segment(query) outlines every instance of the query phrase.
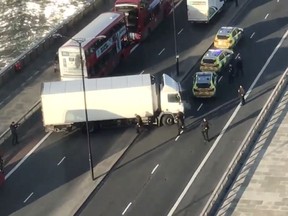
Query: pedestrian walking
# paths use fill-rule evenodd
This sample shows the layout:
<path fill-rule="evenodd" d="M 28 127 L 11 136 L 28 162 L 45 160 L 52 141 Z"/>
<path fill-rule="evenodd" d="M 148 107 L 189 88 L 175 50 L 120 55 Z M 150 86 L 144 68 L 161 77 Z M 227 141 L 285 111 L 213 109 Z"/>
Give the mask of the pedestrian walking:
<path fill-rule="evenodd" d="M 238 94 L 240 98 L 241 105 L 245 105 L 246 101 L 245 100 L 245 92 L 244 88 L 240 85 L 238 90 Z"/>
<path fill-rule="evenodd" d="M 236 67 L 236 71 L 237 75 L 239 74 L 241 74 L 239 75 L 243 77 L 244 75 L 243 66 L 243 62 L 241 57 L 239 53 L 236 59 L 235 65 Z"/>
<path fill-rule="evenodd" d="M 10 130 L 12 135 L 12 145 L 14 145 L 19 144 L 18 139 L 17 129 L 19 126 L 19 124 L 17 124 L 13 121 L 10 126 Z"/>
<path fill-rule="evenodd" d="M 234 68 L 232 64 L 229 64 L 228 67 L 228 79 L 229 83 L 233 83 L 234 81 L 234 76 L 235 76 L 234 72 Z"/>
<path fill-rule="evenodd" d="M 58 70 L 58 65 L 55 61 L 54 63 L 54 72 L 55 74 Z"/>
<path fill-rule="evenodd" d="M 141 131 L 142 126 L 143 128 L 143 122 L 141 117 L 139 116 L 141 115 L 135 114 L 136 124 L 136 132 L 139 134 Z"/>
<path fill-rule="evenodd" d="M 201 130 L 205 143 L 206 141 L 209 142 L 209 136 L 208 132 L 209 132 L 210 125 L 206 119 L 204 117 L 201 124 Z"/>
<path fill-rule="evenodd" d="M 178 126 L 178 134 L 176 135 L 181 135 L 179 134 L 183 133 L 185 126 L 185 121 L 184 123 L 185 118 L 184 113 L 180 111 L 176 114 L 177 128 Z"/>
<path fill-rule="evenodd" d="M 234 0 L 235 2 L 235 6 L 238 7 L 238 0 Z"/>

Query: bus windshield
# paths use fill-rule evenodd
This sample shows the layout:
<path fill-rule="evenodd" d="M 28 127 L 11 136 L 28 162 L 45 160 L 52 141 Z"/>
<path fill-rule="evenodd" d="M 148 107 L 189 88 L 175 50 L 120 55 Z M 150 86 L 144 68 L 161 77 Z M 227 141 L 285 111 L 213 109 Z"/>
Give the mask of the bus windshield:
<path fill-rule="evenodd" d="M 119 12 L 123 12 L 125 15 L 126 21 L 126 25 L 128 29 L 129 32 L 135 32 L 137 31 L 138 21 L 138 9 L 136 5 L 134 7 L 134 5 L 132 6 L 116 5 L 116 11 Z"/>

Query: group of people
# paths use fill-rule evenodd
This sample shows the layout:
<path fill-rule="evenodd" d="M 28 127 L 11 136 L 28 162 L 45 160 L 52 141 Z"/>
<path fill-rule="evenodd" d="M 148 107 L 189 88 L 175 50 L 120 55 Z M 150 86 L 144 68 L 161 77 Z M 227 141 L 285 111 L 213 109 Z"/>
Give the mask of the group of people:
<path fill-rule="evenodd" d="M 237 57 L 236 57 L 234 65 L 231 62 L 228 66 L 228 75 L 229 83 L 233 83 L 235 77 L 236 78 L 240 76 L 244 77 L 243 63 L 242 59 L 239 53 L 238 53 Z"/>
<path fill-rule="evenodd" d="M 176 124 L 177 122 L 177 127 L 178 131 L 177 136 L 181 135 L 184 131 L 185 129 L 185 117 L 183 112 L 180 111 L 176 114 L 175 119 Z M 205 142 L 209 142 L 209 136 L 208 132 L 210 127 L 210 125 L 206 119 L 207 118 L 203 118 L 202 122 L 201 123 L 201 131 Z M 141 116 L 137 114 L 135 114 L 136 124 L 136 131 L 138 135 L 141 131 L 141 129 L 144 125 Z"/>

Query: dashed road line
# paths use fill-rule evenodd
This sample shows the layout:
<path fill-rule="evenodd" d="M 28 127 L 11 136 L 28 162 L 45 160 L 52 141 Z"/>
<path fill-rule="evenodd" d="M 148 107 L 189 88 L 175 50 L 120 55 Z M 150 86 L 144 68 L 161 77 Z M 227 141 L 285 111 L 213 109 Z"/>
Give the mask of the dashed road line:
<path fill-rule="evenodd" d="M 151 173 L 153 175 L 156 170 L 159 166 L 159 164 L 157 164 L 154 168 Z"/>
<path fill-rule="evenodd" d="M 183 29 L 183 28 L 176 34 L 180 35 L 182 33 Z"/>
<path fill-rule="evenodd" d="M 64 161 L 66 157 L 65 156 L 57 163 L 57 167 L 58 166 Z"/>
<path fill-rule="evenodd" d="M 269 15 L 269 14 L 268 12 L 264 19 L 267 19 Z"/>
<path fill-rule="evenodd" d="M 251 40 L 255 34 L 255 32 L 253 32 L 250 37 Z"/>
<path fill-rule="evenodd" d="M 124 215 L 131 205 L 132 203 L 131 201 L 127 206 L 122 213 L 122 215 Z"/>
<path fill-rule="evenodd" d="M 197 110 L 198 112 L 200 110 L 203 105 L 203 103 L 201 103 Z"/>
<path fill-rule="evenodd" d="M 179 138 L 181 136 L 179 135 L 178 135 L 175 139 L 176 142 Z"/>
<path fill-rule="evenodd" d="M 223 76 L 221 76 L 218 81 L 218 83 L 222 80 Z"/>
<path fill-rule="evenodd" d="M 50 132 L 46 134 L 37 144 L 37 145 L 34 146 L 21 160 L 6 176 L 5 174 L 5 180 L 6 180 L 21 166 L 36 149 L 53 133 L 51 132 Z"/>
<path fill-rule="evenodd" d="M 33 192 L 22 202 L 25 203 L 26 203 L 34 193 Z"/>
<path fill-rule="evenodd" d="M 139 73 L 142 74 L 144 73 L 144 70 L 143 70 Z"/>
<path fill-rule="evenodd" d="M 136 45 L 130 50 L 130 55 L 134 50 L 135 52 L 135 49 L 140 45 L 138 44 Z"/>
<path fill-rule="evenodd" d="M 160 55 L 165 51 L 165 48 L 164 48 L 157 54 Z"/>

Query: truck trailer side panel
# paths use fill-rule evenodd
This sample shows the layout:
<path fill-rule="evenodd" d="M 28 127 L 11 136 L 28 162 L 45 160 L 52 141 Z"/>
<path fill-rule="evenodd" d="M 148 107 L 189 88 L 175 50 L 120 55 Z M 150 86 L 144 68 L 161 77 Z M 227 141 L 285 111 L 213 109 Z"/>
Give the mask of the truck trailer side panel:
<path fill-rule="evenodd" d="M 85 80 L 86 98 L 88 117 L 88 121 L 98 121 L 122 119 L 131 118 L 135 118 L 135 114 L 142 116 L 152 116 L 157 108 L 155 105 L 155 85 L 151 83 L 151 79 L 150 75 L 131 75 L 133 76 L 111 77 Z M 73 81 L 44 83 L 41 96 L 42 104 L 42 109 L 44 125 L 62 125 L 80 122 L 85 122 L 84 95 L 82 85 L 82 80 L 75 80 Z"/>

